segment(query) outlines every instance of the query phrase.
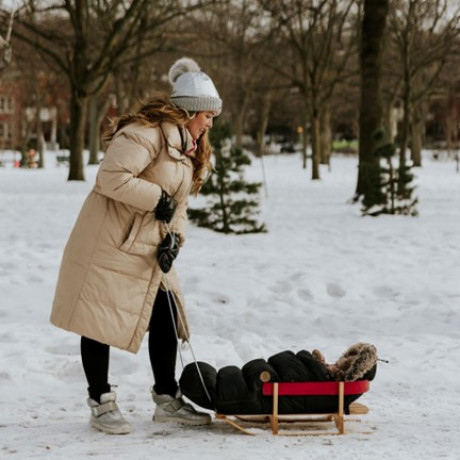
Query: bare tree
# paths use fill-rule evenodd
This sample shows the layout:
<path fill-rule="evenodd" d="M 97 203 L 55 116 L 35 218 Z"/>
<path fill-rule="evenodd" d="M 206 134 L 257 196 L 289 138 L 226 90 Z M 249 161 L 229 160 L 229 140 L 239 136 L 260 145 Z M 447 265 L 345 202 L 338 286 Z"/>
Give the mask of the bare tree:
<path fill-rule="evenodd" d="M 45 158 L 44 153 L 46 149 L 45 135 L 49 136 L 49 141 L 56 141 L 56 128 L 55 109 L 57 96 L 56 92 L 68 90 L 62 78 L 48 68 L 38 53 L 29 46 L 21 42 L 16 42 L 14 48 L 14 65 L 11 69 L 15 77 L 15 82 L 21 90 L 21 106 L 26 110 L 15 108 L 20 111 L 22 119 L 22 127 L 16 127 L 21 133 L 17 141 L 22 154 L 22 164 L 27 165 L 30 148 L 38 153 L 38 157 L 34 157 L 34 162 L 38 158 L 37 164 L 39 168 L 44 167 Z"/>
<path fill-rule="evenodd" d="M 34 44 L 45 59 L 52 62 L 67 75 L 71 88 L 70 111 L 70 157 L 69 180 L 84 180 L 83 153 L 88 102 L 89 98 L 97 95 L 104 90 L 113 71 L 130 59 L 129 54 L 140 42 L 144 44 L 143 51 L 144 56 L 150 55 L 157 50 L 158 39 L 165 25 L 173 19 L 209 2 L 199 0 L 187 7 L 181 0 L 157 0 L 153 2 L 146 0 L 113 0 L 109 2 L 101 0 L 78 0 L 53 1 L 24 0 L 28 7 L 26 11 L 18 17 L 19 27 L 15 28 L 15 36 L 28 43 Z"/>
<path fill-rule="evenodd" d="M 277 68 L 278 72 L 300 90 L 306 110 L 309 116 L 312 148 L 312 179 L 320 179 L 319 165 L 321 161 L 321 120 L 327 120 L 326 110 L 337 83 L 347 77 L 348 68 L 347 63 L 355 49 L 356 39 L 356 28 L 351 18 L 353 10 L 358 3 L 354 0 L 322 0 L 318 1 L 306 0 L 288 0 L 281 2 L 273 0 L 259 0 L 259 4 L 269 13 L 272 21 L 271 29 L 279 33 L 279 39 L 285 42 L 284 65 Z"/>
<path fill-rule="evenodd" d="M 419 107 L 427 97 L 432 90 L 444 66 L 452 52 L 455 41 L 460 33 L 460 6 L 448 0 L 394 0 L 389 15 L 389 27 L 393 44 L 399 55 L 398 66 L 400 70 L 399 77 L 402 82 L 402 100 L 403 116 L 400 140 L 399 159 L 401 168 L 405 166 L 407 149 L 411 133 L 411 124 L 416 129 L 420 124 L 420 117 L 423 113 L 423 107 Z M 414 158 L 415 165 L 421 165 L 421 155 Z"/>
<path fill-rule="evenodd" d="M 1 12 L 2 16 L 4 16 L 6 25 L 6 30 L 4 36 L 0 34 L 0 76 L 11 61 L 12 56 L 11 37 L 12 32 L 15 13 L 15 10 L 11 10 L 10 12 L 4 11 Z"/>
<path fill-rule="evenodd" d="M 200 30 L 200 35 L 195 34 L 192 39 L 181 43 L 182 48 L 203 59 L 213 76 L 217 78 L 220 93 L 225 103 L 225 113 L 221 116 L 231 124 L 237 146 L 241 146 L 243 141 L 243 134 L 247 132 L 248 126 L 247 119 L 253 116 L 253 107 L 260 94 L 270 90 L 272 72 L 261 65 L 263 59 L 270 51 L 269 45 L 265 41 L 265 26 L 260 13 L 260 9 L 254 0 L 223 0 L 205 11 L 190 15 L 187 19 L 188 24 L 184 27 L 191 36 L 195 30 Z M 208 36 L 209 40 L 202 41 L 202 35 Z"/>
<path fill-rule="evenodd" d="M 458 76 L 458 72 L 460 67 L 460 36 L 454 46 L 454 53 L 444 67 L 440 77 L 440 80 L 430 99 L 434 99 L 442 108 L 445 115 L 441 122 L 447 151 L 450 158 L 455 158 L 457 163 L 457 172 L 459 167 L 460 126 L 460 112 L 459 108 L 460 94 L 460 80 Z"/>

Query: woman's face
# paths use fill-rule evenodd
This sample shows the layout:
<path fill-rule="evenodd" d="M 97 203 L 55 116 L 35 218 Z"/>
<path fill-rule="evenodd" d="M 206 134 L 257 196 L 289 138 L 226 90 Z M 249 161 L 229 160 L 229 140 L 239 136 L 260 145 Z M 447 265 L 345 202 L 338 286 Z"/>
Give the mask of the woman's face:
<path fill-rule="evenodd" d="M 198 140 L 206 130 L 209 130 L 213 125 L 213 120 L 215 113 L 211 111 L 203 111 L 195 113 L 197 114 L 185 124 L 186 127 L 194 140 Z"/>

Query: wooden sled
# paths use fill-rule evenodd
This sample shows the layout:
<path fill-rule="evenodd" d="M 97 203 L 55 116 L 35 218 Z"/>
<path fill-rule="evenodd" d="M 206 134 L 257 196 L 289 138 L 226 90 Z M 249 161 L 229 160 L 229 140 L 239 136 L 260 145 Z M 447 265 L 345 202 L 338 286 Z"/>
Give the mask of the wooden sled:
<path fill-rule="evenodd" d="M 241 415 L 216 414 L 216 419 L 221 420 L 236 428 L 244 434 L 255 435 L 250 429 L 258 425 L 269 423 L 273 435 L 299 436 L 312 435 L 340 435 L 345 434 L 345 417 L 366 414 L 369 410 L 365 405 L 357 403 L 349 404 L 349 414 L 344 413 L 344 396 L 359 394 L 369 391 L 370 383 L 367 379 L 353 382 L 284 382 L 264 383 L 262 387 L 263 395 L 273 397 L 273 410 L 271 414 Z M 338 397 L 338 412 L 313 414 L 279 414 L 278 410 L 279 404 L 279 396 L 313 396 L 316 395 L 330 395 Z M 318 429 L 320 423 L 331 422 L 336 430 L 322 430 Z M 280 430 L 280 424 L 289 424 L 290 426 L 303 427 L 302 431 L 293 431 L 289 429 Z M 350 417 L 350 420 L 359 422 L 361 420 Z"/>

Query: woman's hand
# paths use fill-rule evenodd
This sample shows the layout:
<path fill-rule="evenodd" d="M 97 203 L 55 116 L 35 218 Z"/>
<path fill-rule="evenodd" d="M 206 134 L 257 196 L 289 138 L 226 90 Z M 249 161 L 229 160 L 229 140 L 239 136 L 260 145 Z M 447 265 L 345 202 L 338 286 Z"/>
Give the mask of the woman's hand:
<path fill-rule="evenodd" d="M 173 217 L 176 210 L 177 204 L 167 193 L 163 190 L 160 198 L 157 205 L 154 210 L 154 212 L 156 219 L 168 223 L 170 223 Z"/>
<path fill-rule="evenodd" d="M 177 235 L 174 233 L 168 233 L 164 239 L 161 243 L 158 248 L 157 257 L 160 267 L 163 273 L 168 273 L 172 267 L 174 261 L 179 253 L 179 241 Z"/>

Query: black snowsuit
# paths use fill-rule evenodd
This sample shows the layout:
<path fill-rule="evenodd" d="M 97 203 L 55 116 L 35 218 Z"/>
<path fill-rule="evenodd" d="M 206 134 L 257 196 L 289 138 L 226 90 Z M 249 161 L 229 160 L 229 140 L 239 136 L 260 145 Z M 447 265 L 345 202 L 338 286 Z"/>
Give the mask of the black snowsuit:
<path fill-rule="evenodd" d="M 242 369 L 235 366 L 227 366 L 218 371 L 207 363 L 202 362 L 198 363 L 203 379 L 212 401 L 207 396 L 197 370 L 195 363 L 188 364 L 184 369 L 179 382 L 182 393 L 193 402 L 202 407 L 224 414 L 268 414 L 272 412 L 272 396 L 263 396 L 260 375 L 264 370 L 270 373 L 272 382 L 289 382 L 304 381 L 317 382 L 334 380 L 324 365 L 313 358 L 310 352 L 303 350 L 295 354 L 291 351 L 284 351 L 269 358 L 268 362 L 263 359 L 252 360 L 244 365 Z M 302 413 L 327 413 L 336 411 L 338 407 L 338 396 L 279 396 L 279 414 Z M 345 395 L 344 402 L 345 413 L 349 413 L 349 405 L 362 395 Z M 372 380 L 376 373 L 376 364 L 363 376 L 363 380 Z"/>

